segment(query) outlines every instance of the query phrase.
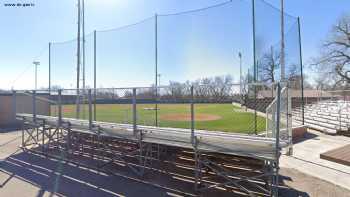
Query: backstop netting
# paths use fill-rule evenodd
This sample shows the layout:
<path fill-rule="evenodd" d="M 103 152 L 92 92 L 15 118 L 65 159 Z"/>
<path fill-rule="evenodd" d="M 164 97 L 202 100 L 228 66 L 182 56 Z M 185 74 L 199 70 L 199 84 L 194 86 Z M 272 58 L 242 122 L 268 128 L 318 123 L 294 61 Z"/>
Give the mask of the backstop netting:
<path fill-rule="evenodd" d="M 96 36 L 96 50 L 97 78 L 96 82 L 98 87 L 114 87 L 149 86 L 154 83 L 155 77 L 155 22 L 154 17 L 152 17 L 142 21 L 129 25 L 113 29 L 101 31 L 97 31 Z"/>
<path fill-rule="evenodd" d="M 284 19 L 283 21 L 284 33 L 282 38 L 282 12 L 265 1 L 255 1 L 255 37 L 254 41 L 255 45 L 255 50 L 256 62 L 255 67 L 257 81 L 268 83 L 273 83 L 277 81 L 283 81 L 285 86 L 290 88 L 289 93 L 292 100 L 292 108 L 297 108 L 301 110 L 303 107 L 303 99 L 302 95 L 303 89 L 302 64 L 300 55 L 301 49 L 299 41 L 300 37 L 299 24 L 298 18 L 292 16 L 287 13 L 283 15 Z M 282 49 L 282 43 L 284 44 Z"/>
<path fill-rule="evenodd" d="M 248 118 L 249 132 L 257 134 L 266 128 L 265 115 L 266 109 L 275 97 L 275 82 L 282 81 L 291 89 L 289 93 L 292 99 L 292 108 L 302 107 L 302 81 L 299 38 L 299 26 L 297 18 L 284 13 L 284 37 L 281 33 L 281 11 L 262 0 L 246 1 L 234 0 L 208 7 L 176 13 L 158 14 L 132 24 L 105 30 L 98 30 L 85 35 L 85 40 L 81 39 L 82 47 L 80 51 L 78 63 L 77 39 L 65 42 L 56 42 L 51 44 L 49 58 L 42 57 L 43 65 L 49 64 L 51 68 L 50 89 L 53 91 L 59 89 L 75 89 L 73 90 L 64 90 L 62 94 L 67 105 L 67 116 L 87 119 L 86 106 L 88 99 L 87 88 L 98 88 L 92 91 L 94 107 L 94 120 L 106 121 L 122 123 L 130 123 L 130 111 L 132 88 L 122 87 L 137 87 L 136 97 L 142 105 L 138 106 L 138 110 L 143 114 L 138 121 L 147 125 L 160 126 L 170 118 L 164 111 L 177 109 L 170 109 L 167 103 L 188 103 L 188 87 L 194 87 L 194 94 L 193 98 L 196 103 L 195 108 L 200 109 L 201 104 L 217 104 L 225 110 L 231 110 L 238 106 L 250 114 Z M 182 110 L 187 112 L 177 112 L 175 119 L 188 120 L 188 105 Z M 43 69 L 39 76 L 43 88 L 49 77 L 45 74 L 47 69 Z M 211 129 L 204 121 L 194 125 L 199 129 Z M 118 115 L 107 111 L 112 108 L 121 111 Z M 223 115 L 222 119 L 229 118 Z M 199 110 L 198 114 L 204 113 Z M 77 75 L 79 65 L 79 75 Z"/>
<path fill-rule="evenodd" d="M 67 88 L 71 88 L 76 87 L 77 82 L 77 40 L 75 39 L 70 41 L 53 43 L 51 45 L 51 52 L 50 56 L 51 60 L 51 89 Z"/>
<path fill-rule="evenodd" d="M 232 81 L 239 82 L 240 76 L 240 63 L 239 52 L 242 57 L 242 75 L 246 72 L 247 68 L 252 64 L 252 42 L 251 25 L 246 24 L 251 24 L 250 5 L 244 1 L 230 1 L 208 8 L 173 14 L 161 15 L 157 16 L 158 32 L 158 72 L 161 84 L 169 84 L 169 82 L 178 82 L 183 83 L 187 81 L 203 83 L 216 77 L 228 76 Z"/>

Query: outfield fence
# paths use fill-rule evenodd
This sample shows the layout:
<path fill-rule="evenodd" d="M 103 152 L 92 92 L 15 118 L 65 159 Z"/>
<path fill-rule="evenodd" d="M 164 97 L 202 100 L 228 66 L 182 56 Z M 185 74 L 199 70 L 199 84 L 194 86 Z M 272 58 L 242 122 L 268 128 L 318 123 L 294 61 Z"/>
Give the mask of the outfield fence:
<path fill-rule="evenodd" d="M 248 84 L 243 94 L 241 93 L 240 84 L 232 84 L 219 87 L 215 87 L 204 85 L 196 86 L 190 85 L 153 87 L 113 88 L 103 88 L 82 90 L 78 93 L 76 89 L 42 90 L 20 90 L 14 91 L 13 99 L 14 99 L 14 110 L 16 114 L 23 113 L 38 115 L 79 119 L 86 120 L 124 124 L 152 126 L 215 131 L 221 131 L 252 134 L 260 134 L 271 131 L 275 128 L 270 124 L 275 121 L 275 117 L 269 116 L 276 114 L 276 105 L 276 84 Z M 268 91 L 272 93 L 265 98 L 262 95 L 256 96 L 258 91 Z M 282 103 L 282 111 L 285 112 L 288 107 L 288 101 L 284 100 Z M 287 120 L 286 116 L 282 115 L 282 120 Z M 282 96 L 285 96 L 285 87 L 282 92 Z M 288 126 L 283 122 L 283 127 Z"/>

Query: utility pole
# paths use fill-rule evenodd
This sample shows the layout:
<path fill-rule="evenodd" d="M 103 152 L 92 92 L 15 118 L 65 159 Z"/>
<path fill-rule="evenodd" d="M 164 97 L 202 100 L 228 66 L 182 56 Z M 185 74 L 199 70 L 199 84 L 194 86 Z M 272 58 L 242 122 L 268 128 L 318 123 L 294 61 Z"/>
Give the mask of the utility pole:
<path fill-rule="evenodd" d="M 35 66 L 35 90 L 37 90 L 37 73 L 38 65 L 40 65 L 40 62 L 38 61 L 34 61 L 33 63 Z"/>

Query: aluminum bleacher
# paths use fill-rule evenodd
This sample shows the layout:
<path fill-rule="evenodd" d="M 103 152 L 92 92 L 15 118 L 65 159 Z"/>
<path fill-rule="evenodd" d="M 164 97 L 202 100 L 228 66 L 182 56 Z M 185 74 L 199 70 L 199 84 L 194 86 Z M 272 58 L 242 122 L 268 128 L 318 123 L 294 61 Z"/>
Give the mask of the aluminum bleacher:
<path fill-rule="evenodd" d="M 304 106 L 304 124 L 310 128 L 315 129 L 321 131 L 325 133 L 334 135 L 340 132 L 347 132 L 350 128 L 350 101 L 342 100 L 325 100 L 314 103 L 310 104 Z M 302 124 L 302 111 L 300 107 L 293 109 L 293 122 Z"/>

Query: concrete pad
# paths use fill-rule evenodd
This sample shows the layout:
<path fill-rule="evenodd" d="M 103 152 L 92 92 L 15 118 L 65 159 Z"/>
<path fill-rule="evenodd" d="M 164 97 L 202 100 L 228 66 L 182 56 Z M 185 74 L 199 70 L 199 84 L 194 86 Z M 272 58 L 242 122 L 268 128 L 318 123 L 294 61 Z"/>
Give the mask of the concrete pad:
<path fill-rule="evenodd" d="M 320 154 L 330 150 L 344 146 L 350 144 L 350 138 L 343 136 L 332 136 L 328 135 L 315 131 L 309 131 L 305 140 L 298 143 L 294 144 L 293 149 L 293 156 L 288 156 L 282 155 L 280 162 L 280 166 L 287 168 L 292 168 L 304 173 L 321 179 L 350 190 L 350 166 L 340 164 L 326 160 L 320 158 Z"/>
<path fill-rule="evenodd" d="M 350 197 L 350 192 L 347 190 L 323 180 L 315 178 L 314 176 L 311 176 L 294 169 L 286 168 L 281 168 L 280 172 L 284 185 L 288 188 L 282 188 L 280 191 L 281 196 L 292 197 L 297 197 L 295 196 L 304 197 Z M 283 192 L 288 189 L 288 193 Z"/>

